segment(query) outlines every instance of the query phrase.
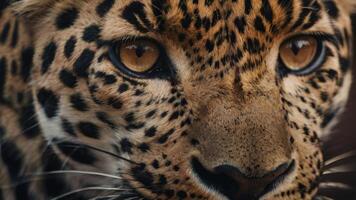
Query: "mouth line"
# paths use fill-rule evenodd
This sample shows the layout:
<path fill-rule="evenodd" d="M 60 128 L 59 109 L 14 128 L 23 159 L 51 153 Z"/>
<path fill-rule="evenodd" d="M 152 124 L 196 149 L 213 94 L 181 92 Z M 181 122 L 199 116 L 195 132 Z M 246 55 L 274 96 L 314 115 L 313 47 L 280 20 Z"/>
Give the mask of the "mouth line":
<path fill-rule="evenodd" d="M 258 198 L 260 198 L 265 195 L 269 193 L 278 188 L 278 186 L 282 184 L 289 175 L 294 171 L 296 166 L 295 161 L 296 160 L 292 160 L 289 166 L 284 174 L 279 177 L 274 181 L 268 185 L 266 187 L 263 191 L 259 196 Z"/>
<path fill-rule="evenodd" d="M 219 174 L 215 174 L 215 173 L 208 170 L 195 158 L 191 159 L 192 170 L 193 172 L 202 184 L 212 190 L 224 196 L 230 200 L 236 200 L 236 194 L 238 194 L 240 188 L 240 185 L 230 178 L 226 177 L 222 178 Z M 241 194 L 244 196 L 237 198 L 240 200 L 258 200 L 263 196 L 273 191 L 294 171 L 295 167 L 295 161 L 293 160 L 288 167 L 285 173 L 269 184 L 260 192 L 252 193 L 250 191 L 246 194 Z"/>

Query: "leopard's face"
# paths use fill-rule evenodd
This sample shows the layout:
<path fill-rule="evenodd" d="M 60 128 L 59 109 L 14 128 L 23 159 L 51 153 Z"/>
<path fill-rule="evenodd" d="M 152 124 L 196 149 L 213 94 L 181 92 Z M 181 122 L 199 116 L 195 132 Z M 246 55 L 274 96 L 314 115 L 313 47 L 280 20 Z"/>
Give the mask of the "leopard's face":
<path fill-rule="evenodd" d="M 31 15 L 35 51 L 32 88 L 40 124 L 47 139 L 70 169 L 100 172 L 113 175 L 111 179 L 76 177 L 72 181 L 77 183 L 117 188 L 113 193 L 119 198 L 174 199 L 310 199 L 316 195 L 323 162 L 320 139 L 326 135 L 337 114 L 342 110 L 347 99 L 351 78 L 349 66 L 351 30 L 347 2 L 340 0 L 287 1 L 275 0 L 220 1 L 216 0 L 136 0 L 46 1 L 38 2 L 29 0 L 19 6 Z"/>

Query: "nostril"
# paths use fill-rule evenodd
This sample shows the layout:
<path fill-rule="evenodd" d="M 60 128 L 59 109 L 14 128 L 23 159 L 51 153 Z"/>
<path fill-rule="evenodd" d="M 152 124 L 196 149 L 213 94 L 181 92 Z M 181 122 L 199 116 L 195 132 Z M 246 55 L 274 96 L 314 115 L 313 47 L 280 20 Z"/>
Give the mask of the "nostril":
<path fill-rule="evenodd" d="M 289 167 L 292 165 L 292 161 L 288 163 L 284 163 L 279 166 L 274 170 L 266 174 L 262 177 L 249 177 L 244 174 L 237 168 L 233 166 L 227 165 L 223 165 L 219 166 L 214 169 L 214 172 L 223 176 L 228 177 L 235 181 L 240 187 L 240 192 L 243 193 L 250 194 L 248 193 L 259 194 L 263 194 L 269 192 L 272 188 L 272 184 L 276 182 L 277 179 L 286 174 L 287 171 L 289 171 Z"/>
<path fill-rule="evenodd" d="M 244 174 L 237 168 L 233 166 L 229 165 L 222 165 L 217 167 L 212 171 L 207 170 L 199 161 L 199 160 L 193 157 L 192 164 L 193 170 L 198 176 L 202 183 L 218 191 L 232 200 L 236 199 L 243 200 L 247 199 L 252 200 L 257 199 L 263 195 L 271 191 L 275 186 L 279 182 L 280 182 L 294 169 L 295 165 L 294 161 L 282 164 L 272 171 L 266 174 L 262 177 L 249 177 Z"/>

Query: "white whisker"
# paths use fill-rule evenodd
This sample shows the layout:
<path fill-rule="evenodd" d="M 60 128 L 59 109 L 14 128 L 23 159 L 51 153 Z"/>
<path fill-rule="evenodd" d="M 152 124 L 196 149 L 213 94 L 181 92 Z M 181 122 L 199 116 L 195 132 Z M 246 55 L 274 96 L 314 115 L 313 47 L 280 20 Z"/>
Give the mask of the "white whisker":
<path fill-rule="evenodd" d="M 345 159 L 349 157 L 356 156 L 356 150 L 352 150 L 354 151 L 351 151 L 341 154 L 330 159 L 325 161 L 325 166 L 327 166 L 338 161 Z"/>
<path fill-rule="evenodd" d="M 114 188 L 98 187 L 85 187 L 87 188 L 83 188 L 71 191 L 58 196 L 51 199 L 52 200 L 59 200 L 65 197 L 67 197 L 74 194 L 87 191 L 99 190 L 104 191 L 129 191 L 125 189 Z"/>
<path fill-rule="evenodd" d="M 58 170 L 56 171 L 52 171 L 44 173 L 40 173 L 30 174 L 30 176 L 43 176 L 47 175 L 62 174 L 74 174 L 91 175 L 105 177 L 109 178 L 118 179 L 122 180 L 124 178 L 117 176 L 103 173 L 87 171 L 69 170 Z"/>
<path fill-rule="evenodd" d="M 326 170 L 322 173 L 323 175 L 337 173 L 349 173 L 354 172 L 356 171 L 352 166 L 348 165 L 340 165 L 342 166 L 338 166 L 331 168 L 330 168 Z"/>
<path fill-rule="evenodd" d="M 315 200 L 333 200 L 335 199 L 325 196 L 319 196 L 315 197 Z"/>
<path fill-rule="evenodd" d="M 337 182 L 321 182 L 319 185 L 320 188 L 337 188 L 347 190 L 351 190 L 352 188 L 352 187 L 346 184 Z"/>
<path fill-rule="evenodd" d="M 89 199 L 90 200 L 98 200 L 102 199 L 111 198 L 108 200 L 113 199 L 120 196 L 121 195 L 109 195 L 105 196 L 100 196 Z"/>

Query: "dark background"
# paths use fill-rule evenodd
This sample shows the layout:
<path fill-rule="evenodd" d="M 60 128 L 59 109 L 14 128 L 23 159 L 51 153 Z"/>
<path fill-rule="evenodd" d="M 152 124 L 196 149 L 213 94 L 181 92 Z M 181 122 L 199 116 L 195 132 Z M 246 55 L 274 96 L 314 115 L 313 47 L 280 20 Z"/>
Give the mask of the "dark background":
<path fill-rule="evenodd" d="M 321 189 L 319 192 L 321 195 L 329 197 L 336 200 L 356 200 L 356 14 L 353 17 L 354 40 L 353 45 L 354 43 L 353 62 L 353 79 L 354 81 L 351 90 L 350 98 L 344 113 L 340 119 L 338 125 L 334 128 L 331 136 L 328 140 L 324 141 L 323 147 L 324 151 L 325 159 L 326 160 L 333 158 L 338 155 L 342 154 L 346 152 L 354 151 L 352 155 L 346 158 L 334 163 L 330 166 L 325 167 L 325 169 L 331 169 L 335 167 L 346 165 L 350 166 L 349 172 L 341 173 L 333 173 L 322 177 L 320 182 L 334 182 L 343 183 L 351 187 L 348 189 L 342 189 L 333 187 Z"/>

